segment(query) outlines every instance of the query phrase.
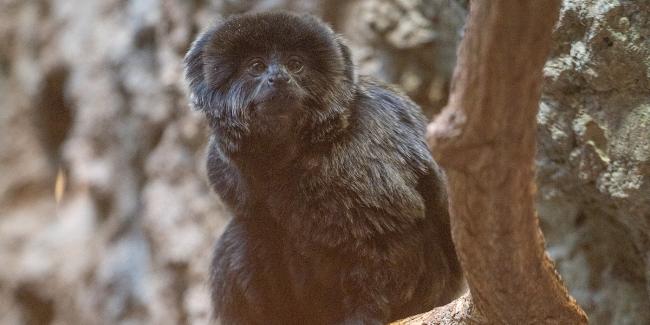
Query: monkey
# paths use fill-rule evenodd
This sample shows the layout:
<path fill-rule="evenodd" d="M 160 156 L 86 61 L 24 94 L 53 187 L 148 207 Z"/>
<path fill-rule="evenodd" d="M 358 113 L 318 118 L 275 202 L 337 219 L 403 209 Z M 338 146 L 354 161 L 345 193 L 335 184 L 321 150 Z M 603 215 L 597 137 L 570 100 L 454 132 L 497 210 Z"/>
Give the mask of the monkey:
<path fill-rule="evenodd" d="M 459 261 L 452 242 L 444 173 L 433 159 L 425 141 L 425 119 L 419 106 L 396 88 L 367 76 L 357 74 L 350 51 L 343 38 L 316 16 L 280 11 L 233 15 L 201 33 L 192 44 L 184 59 L 185 75 L 191 106 L 203 113 L 211 130 L 207 159 L 207 174 L 211 187 L 234 215 L 215 245 L 210 272 L 210 286 L 214 317 L 224 325 L 273 324 L 384 324 L 446 304 L 458 295 L 463 280 Z"/>

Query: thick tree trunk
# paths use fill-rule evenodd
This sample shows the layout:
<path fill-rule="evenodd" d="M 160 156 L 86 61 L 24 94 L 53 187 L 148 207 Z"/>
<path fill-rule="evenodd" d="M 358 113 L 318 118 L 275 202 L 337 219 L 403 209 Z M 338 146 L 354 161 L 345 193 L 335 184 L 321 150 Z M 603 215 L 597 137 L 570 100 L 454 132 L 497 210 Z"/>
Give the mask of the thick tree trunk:
<path fill-rule="evenodd" d="M 586 315 L 569 295 L 546 254 L 534 207 L 534 169 L 536 117 L 542 82 L 542 69 L 550 48 L 552 28 L 558 15 L 559 1 L 490 0 L 472 2 L 465 36 L 461 44 L 448 107 L 429 126 L 429 141 L 434 154 L 448 173 L 452 234 L 471 293 L 443 307 L 401 322 L 401 324 L 447 324 L 470 323 L 510 324 L 586 324 Z"/>

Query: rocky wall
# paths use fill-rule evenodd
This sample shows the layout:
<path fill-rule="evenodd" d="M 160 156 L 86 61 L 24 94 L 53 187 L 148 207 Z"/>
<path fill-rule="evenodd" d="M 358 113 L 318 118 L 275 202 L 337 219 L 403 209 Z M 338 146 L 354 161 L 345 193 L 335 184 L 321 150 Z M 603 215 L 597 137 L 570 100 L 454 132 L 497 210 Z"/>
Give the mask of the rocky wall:
<path fill-rule="evenodd" d="M 650 324 L 650 51 L 650 1 L 622 1 L 597 0 L 593 1 L 564 1 L 555 37 L 555 48 L 545 68 L 545 87 L 538 117 L 539 151 L 538 166 L 539 209 L 550 252 L 573 295 L 588 313 L 593 324 Z"/>

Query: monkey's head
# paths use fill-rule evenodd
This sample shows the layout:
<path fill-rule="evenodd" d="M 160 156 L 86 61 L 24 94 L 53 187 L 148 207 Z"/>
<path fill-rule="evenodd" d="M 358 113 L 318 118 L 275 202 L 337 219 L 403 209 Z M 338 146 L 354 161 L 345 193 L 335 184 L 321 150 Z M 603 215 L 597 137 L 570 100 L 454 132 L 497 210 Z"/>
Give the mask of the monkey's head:
<path fill-rule="evenodd" d="M 355 92 L 356 78 L 348 47 L 341 40 L 328 26 L 313 16 L 292 14 L 282 11 L 234 16 L 209 29 L 198 37 L 185 57 L 185 76 L 189 84 L 193 106 L 205 112 L 212 125 L 223 139 L 226 150 L 241 150 L 239 141 L 251 137 L 278 142 L 288 137 L 299 138 L 314 143 L 325 140 L 347 125 L 348 108 Z"/>

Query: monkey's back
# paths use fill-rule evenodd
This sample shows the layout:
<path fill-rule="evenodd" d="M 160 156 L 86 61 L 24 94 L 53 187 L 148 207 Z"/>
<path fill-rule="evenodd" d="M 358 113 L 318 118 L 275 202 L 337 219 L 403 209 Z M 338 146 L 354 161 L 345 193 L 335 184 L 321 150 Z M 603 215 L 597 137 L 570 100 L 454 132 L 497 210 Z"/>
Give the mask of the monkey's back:
<path fill-rule="evenodd" d="M 386 278 L 382 284 L 390 294 L 375 298 L 391 300 L 391 317 L 395 319 L 428 310 L 453 298 L 461 287 L 461 272 L 451 239 L 444 175 L 432 158 L 425 141 L 426 122 L 418 106 L 398 91 L 369 77 L 361 77 L 358 84 L 360 88 L 351 110 L 348 129 L 344 135 L 323 148 L 310 148 L 290 174 L 281 175 L 276 187 L 269 195 L 270 210 L 283 229 L 289 230 L 290 241 L 299 251 L 324 252 L 326 256 L 336 256 L 330 261 L 336 267 L 327 269 L 345 273 L 343 283 L 355 283 L 346 295 L 365 290 L 362 285 L 372 286 L 372 279 L 361 276 L 355 277 L 355 262 Z M 320 257 L 317 263 L 329 263 Z"/>

